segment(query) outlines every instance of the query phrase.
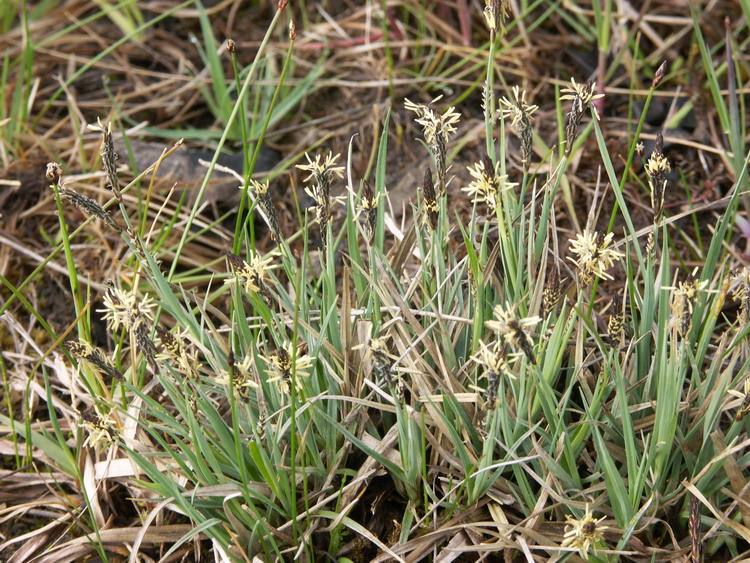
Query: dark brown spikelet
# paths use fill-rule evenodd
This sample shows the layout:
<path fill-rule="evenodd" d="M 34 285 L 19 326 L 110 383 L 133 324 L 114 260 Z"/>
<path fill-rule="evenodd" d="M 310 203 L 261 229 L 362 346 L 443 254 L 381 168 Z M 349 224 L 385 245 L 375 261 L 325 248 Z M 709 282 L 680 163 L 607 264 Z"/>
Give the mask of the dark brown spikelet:
<path fill-rule="evenodd" d="M 524 172 L 528 171 L 533 153 L 532 147 L 533 143 L 533 129 L 531 124 L 531 120 L 527 112 L 522 112 L 522 116 L 518 124 L 518 134 L 521 145 L 520 147 L 520 151 Z"/>
<path fill-rule="evenodd" d="M 693 307 L 698 297 L 698 292 L 702 284 L 700 284 L 693 274 L 689 274 L 684 282 L 678 283 L 678 288 L 673 291 L 672 301 L 670 305 L 672 317 L 672 324 L 677 330 L 678 335 L 683 338 L 687 335 L 691 327 L 693 312 Z"/>
<path fill-rule="evenodd" d="M 689 508 L 689 516 L 688 529 L 691 541 L 690 563 L 702 563 L 703 559 L 702 554 L 702 545 L 700 514 L 700 508 L 697 497 L 692 495 L 690 499 Z"/>
<path fill-rule="evenodd" d="M 374 194 L 371 185 L 367 180 L 363 180 L 363 190 L 362 207 L 365 217 L 365 231 L 368 238 L 368 242 L 372 245 L 376 228 L 377 212 L 377 199 Z"/>
<path fill-rule="evenodd" d="M 97 348 L 94 348 L 81 341 L 69 341 L 64 344 L 64 347 L 77 357 L 86 361 L 98 369 L 110 376 L 116 379 L 123 379 L 122 375 L 112 364 L 102 351 Z"/>
<path fill-rule="evenodd" d="M 740 327 L 747 324 L 750 319 L 750 269 L 746 268 L 736 268 L 730 273 L 730 277 L 739 281 L 739 282 L 732 294 L 733 301 L 738 302 L 740 307 L 737 321 Z"/>
<path fill-rule="evenodd" d="M 234 39 L 228 39 L 227 42 L 226 47 L 228 52 L 232 54 L 236 53 L 235 52 L 236 46 Z"/>
<path fill-rule="evenodd" d="M 239 272 L 243 272 L 245 268 L 249 268 L 249 266 L 245 260 L 239 256 L 232 253 L 228 251 L 225 251 L 225 255 L 227 260 L 231 267 Z"/>
<path fill-rule="evenodd" d="M 80 413 L 80 418 L 90 426 L 98 430 L 105 432 L 110 442 L 114 442 L 117 437 L 116 433 L 113 427 L 105 422 L 104 417 L 92 407 Z"/>
<path fill-rule="evenodd" d="M 608 322 L 607 332 L 611 342 L 616 343 L 620 342 L 622 337 L 624 324 L 623 305 L 623 299 L 619 294 L 614 296 L 611 306 L 611 313 Z"/>
<path fill-rule="evenodd" d="M 134 324 L 135 338 L 137 347 L 146 359 L 150 368 L 154 374 L 158 373 L 158 365 L 156 361 L 156 348 L 149 334 L 147 324 L 144 319 L 139 319 Z"/>
<path fill-rule="evenodd" d="M 499 403 L 498 394 L 500 378 L 500 374 L 495 369 L 488 369 L 486 373 L 487 381 L 486 398 L 485 409 L 491 410 L 497 407 Z"/>
<path fill-rule="evenodd" d="M 316 208 L 316 212 L 319 225 L 320 229 L 320 236 L 322 240 L 324 250 L 328 245 L 328 235 L 326 227 L 331 220 L 330 209 L 329 205 L 319 204 Z"/>
<path fill-rule="evenodd" d="M 439 206 L 437 200 L 435 189 L 432 178 L 432 174 L 429 167 L 426 167 L 424 176 L 423 195 L 423 205 L 426 222 L 433 230 L 436 228 L 438 219 Z"/>
<path fill-rule="evenodd" d="M 101 153 L 103 166 L 108 179 L 108 185 L 113 192 L 118 201 L 122 201 L 122 196 L 119 187 L 119 180 L 117 170 L 117 160 L 118 156 L 115 150 L 111 131 L 110 127 L 101 127 L 102 137 L 103 135 Z"/>
<path fill-rule="evenodd" d="M 389 387 L 393 387 L 398 383 L 394 376 L 393 361 L 390 356 L 388 348 L 385 342 L 382 338 L 370 340 L 369 346 L 373 360 L 373 372 L 386 383 Z"/>
<path fill-rule="evenodd" d="M 268 219 L 271 238 L 275 243 L 279 243 L 283 238 L 277 212 L 275 207 L 270 197 L 266 196 L 266 197 L 259 199 L 259 203 Z"/>
<path fill-rule="evenodd" d="M 274 362 L 280 378 L 283 383 L 291 390 L 292 364 L 292 360 L 288 352 L 283 348 L 279 348 L 275 353 L 275 357 Z"/>
<path fill-rule="evenodd" d="M 483 177 L 490 189 L 494 194 L 500 194 L 502 187 L 500 179 L 495 172 L 496 169 L 490 158 L 487 154 L 483 154 L 481 160 L 483 172 Z"/>
<path fill-rule="evenodd" d="M 576 95 L 571 110 L 567 115 L 566 124 L 566 155 L 569 155 L 578 134 L 578 129 L 584 114 L 585 109 L 590 101 L 593 94 L 594 82 L 589 82 L 582 86 Z"/>
<path fill-rule="evenodd" d="M 237 369 L 236 361 L 236 357 L 232 349 L 230 350 L 227 357 L 227 372 L 233 388 L 233 391 L 237 396 L 244 397 L 243 390 L 244 377 L 241 369 Z"/>
<path fill-rule="evenodd" d="M 566 136 L 566 149 L 565 154 L 569 155 L 572 149 L 574 141 L 577 137 L 579 126 L 584 113 L 579 108 L 579 103 L 574 103 L 571 111 L 567 114 L 565 130 Z"/>
<path fill-rule="evenodd" d="M 561 295 L 561 285 L 557 268 L 553 267 L 548 274 L 543 294 L 543 309 L 546 314 L 549 314 L 555 310 L 559 302 Z"/>
<path fill-rule="evenodd" d="M 84 211 L 87 215 L 96 217 L 102 221 L 117 233 L 122 233 L 122 229 L 117 223 L 109 212 L 104 209 L 98 202 L 93 199 L 78 193 L 71 189 L 67 188 L 61 188 L 60 193 L 65 197 L 76 207 Z"/>
<path fill-rule="evenodd" d="M 277 211 L 270 196 L 267 183 L 262 183 L 251 180 L 249 187 L 256 199 L 257 204 L 262 211 L 267 221 L 271 237 L 274 242 L 279 243 L 282 239 L 281 230 Z"/>
<path fill-rule="evenodd" d="M 277 367 L 282 376 L 286 378 L 291 377 L 292 363 L 291 357 L 287 351 L 283 348 L 279 348 L 276 353 L 276 357 Z"/>
<path fill-rule="evenodd" d="M 185 348 L 183 342 L 176 336 L 161 326 L 156 326 L 156 332 L 158 337 L 165 352 L 173 359 L 178 359 L 185 354 Z"/>
<path fill-rule="evenodd" d="M 533 344 L 529 336 L 521 325 L 517 320 L 512 319 L 507 322 L 508 328 L 512 331 L 512 335 L 510 339 L 511 343 L 519 347 L 523 352 L 531 365 L 536 365 L 536 361 L 533 352 Z"/>
<path fill-rule="evenodd" d="M 667 173 L 670 172 L 670 165 L 663 153 L 663 137 L 661 133 L 657 133 L 656 139 L 654 148 L 646 164 L 646 170 L 651 191 L 651 199 L 654 216 L 654 224 L 658 223 L 662 213 L 663 207 L 665 190 L 667 182 Z"/>
<path fill-rule="evenodd" d="M 259 441 L 264 442 L 266 435 L 266 427 L 268 424 L 268 412 L 264 395 L 262 390 L 259 390 L 257 394 L 258 414 L 256 426 L 256 435 Z"/>
<path fill-rule="evenodd" d="M 227 358 L 227 371 L 229 375 L 230 380 L 234 382 L 235 373 L 236 371 L 235 356 L 233 350 L 229 350 Z"/>
<path fill-rule="evenodd" d="M 654 76 L 652 83 L 652 88 L 657 88 L 663 79 L 665 75 L 667 66 L 667 62 L 665 59 L 658 68 Z"/>

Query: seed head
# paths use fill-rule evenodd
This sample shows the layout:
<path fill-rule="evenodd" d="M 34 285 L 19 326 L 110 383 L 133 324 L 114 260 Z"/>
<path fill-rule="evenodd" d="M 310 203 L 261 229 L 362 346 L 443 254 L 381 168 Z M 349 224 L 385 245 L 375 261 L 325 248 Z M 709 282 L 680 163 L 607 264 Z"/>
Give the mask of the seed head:
<path fill-rule="evenodd" d="M 700 507 L 696 495 L 691 495 L 689 505 L 689 512 L 688 529 L 691 540 L 691 549 L 689 563 L 700 563 L 703 561 L 702 554 L 702 546 L 701 523 Z"/>
<path fill-rule="evenodd" d="M 698 281 L 692 273 L 685 281 L 678 282 L 677 288 L 672 288 L 672 300 L 670 306 L 671 313 L 670 326 L 680 337 L 684 338 L 690 329 L 694 305 L 698 297 L 698 293 L 706 288 L 708 284 L 708 280 Z"/>
<path fill-rule="evenodd" d="M 504 23 L 508 16 L 509 4 L 507 0 L 485 0 L 485 7 L 483 11 L 485 22 L 491 32 L 497 32 L 498 26 L 504 29 Z"/>
<path fill-rule="evenodd" d="M 519 86 L 513 86 L 513 92 L 514 102 L 504 97 L 500 101 L 500 108 L 503 118 L 511 118 L 511 126 L 516 127 L 521 145 L 521 157 L 524 167 L 527 171 L 531 160 L 532 152 L 533 132 L 531 122 L 531 116 L 539 107 L 535 105 L 531 105 L 526 102 L 526 91 L 520 91 Z"/>
<path fill-rule="evenodd" d="M 117 223 L 109 212 L 102 207 L 97 201 L 93 199 L 78 193 L 71 189 L 64 187 L 60 189 L 60 194 L 65 197 L 76 207 L 80 209 L 90 216 L 94 216 L 100 219 L 108 226 L 118 233 L 122 233 L 122 229 Z"/>
<path fill-rule="evenodd" d="M 64 346 L 75 356 L 86 361 L 98 369 L 112 377 L 118 379 L 122 379 L 122 375 L 114 366 L 111 360 L 98 348 L 94 348 L 87 342 L 82 339 L 77 341 L 68 341 Z"/>
<path fill-rule="evenodd" d="M 231 285 L 240 282 L 247 293 L 259 293 L 269 306 L 272 302 L 266 282 L 267 274 L 267 267 L 272 261 L 272 256 L 264 259 L 250 251 L 249 256 L 250 262 L 240 257 L 229 252 L 225 253 L 228 261 L 234 271 L 235 277 L 228 278 L 224 283 Z"/>
<path fill-rule="evenodd" d="M 83 442 L 83 447 L 91 446 L 98 451 L 107 447 L 115 441 L 118 433 L 114 419 L 110 413 L 102 414 L 98 410 L 94 409 L 85 411 L 80 414 L 79 425 L 85 428 L 89 433 L 88 438 Z"/>
<path fill-rule="evenodd" d="M 573 108 L 577 110 L 581 115 L 587 107 L 594 101 L 604 97 L 604 94 L 594 94 L 596 87 L 596 82 L 589 82 L 585 84 L 578 84 L 572 77 L 571 85 L 565 88 L 561 89 L 560 101 L 569 100 L 573 101 Z M 591 106 L 597 120 L 599 120 L 599 116 L 595 106 Z"/>
<path fill-rule="evenodd" d="M 423 194 L 423 207 L 424 217 L 423 222 L 429 226 L 433 230 L 436 228 L 439 214 L 439 206 L 430 168 L 426 167 L 425 169 L 424 182 L 422 190 Z"/>
<path fill-rule="evenodd" d="M 269 185 L 267 181 L 263 183 L 251 179 L 248 187 L 255 197 L 258 205 L 261 210 L 270 230 L 271 237 L 273 241 L 279 243 L 282 239 L 282 235 L 277 212 L 269 193 Z"/>
<path fill-rule="evenodd" d="M 288 395 L 290 391 L 290 386 L 292 378 L 292 372 L 294 371 L 297 383 L 298 391 L 301 390 L 301 378 L 309 376 L 309 371 L 313 363 L 313 359 L 307 355 L 300 355 L 293 348 L 291 342 L 287 342 L 284 346 L 280 348 L 274 353 L 268 356 L 263 357 L 268 366 L 269 383 L 274 382 L 282 395 Z"/>
<path fill-rule="evenodd" d="M 533 343 L 527 331 L 541 321 L 540 317 L 517 318 L 511 309 L 507 309 L 501 304 L 497 304 L 494 309 L 494 320 L 490 320 L 485 322 L 486 327 L 499 335 L 509 344 L 514 348 L 524 353 L 531 364 L 536 363 L 533 353 Z"/>
<path fill-rule="evenodd" d="M 605 279 L 613 279 L 611 275 L 606 272 L 615 262 L 624 256 L 608 246 L 612 243 L 613 233 L 603 236 L 595 231 L 590 231 L 587 227 L 582 234 L 576 235 L 576 239 L 571 241 L 571 252 L 577 255 L 577 258 L 567 258 L 575 263 L 578 268 L 578 276 L 582 286 L 587 286 L 596 276 Z"/>
<path fill-rule="evenodd" d="M 330 151 L 323 161 L 320 155 L 316 155 L 314 162 L 306 152 L 305 155 L 309 164 L 299 165 L 295 167 L 310 173 L 304 180 L 305 182 L 314 181 L 311 187 L 305 188 L 306 193 L 316 202 L 316 214 L 324 245 L 327 245 L 327 225 L 331 218 L 332 199 L 330 194 L 331 182 L 334 176 L 343 177 L 344 168 L 335 166 L 336 162 L 340 155 L 333 155 Z"/>
<path fill-rule="evenodd" d="M 667 66 L 667 62 L 665 59 L 658 68 L 654 76 L 652 83 L 652 87 L 653 89 L 657 88 L 663 79 L 665 75 Z"/>
<path fill-rule="evenodd" d="M 241 399 L 247 399 L 250 395 L 249 391 L 254 388 L 258 388 L 257 375 L 255 369 L 255 364 L 253 356 L 249 353 L 243 358 L 242 362 L 237 363 L 233 350 L 229 352 L 227 360 L 227 370 L 221 372 L 215 381 L 219 384 L 229 386 L 230 381 L 232 385 L 234 396 Z"/>
<path fill-rule="evenodd" d="M 56 163 L 48 163 L 46 170 L 46 177 L 52 185 L 60 185 L 60 181 L 62 174 L 62 168 L 60 164 Z"/>
<path fill-rule="evenodd" d="M 592 547 L 595 554 L 599 542 L 603 540 L 603 532 L 609 528 L 600 524 L 605 518 L 594 519 L 587 503 L 584 516 L 580 521 L 569 515 L 566 516 L 567 522 L 562 547 L 571 547 L 577 549 L 580 556 L 587 560 Z"/>
<path fill-rule="evenodd" d="M 500 199 L 500 195 L 503 190 L 508 189 L 515 186 L 517 184 L 507 182 L 507 176 L 500 176 L 498 171 L 499 169 L 499 162 L 493 166 L 491 161 L 487 155 L 484 155 L 480 163 L 476 164 L 474 168 L 468 167 L 467 169 L 473 179 L 468 186 L 461 189 L 471 198 L 473 203 L 485 203 L 492 214 L 496 212 Z"/>
<path fill-rule="evenodd" d="M 329 193 L 331 180 L 335 175 L 342 179 L 344 168 L 339 166 L 335 166 L 336 162 L 340 157 L 340 154 L 333 155 L 330 151 L 323 161 L 321 155 L 316 155 L 314 162 L 308 153 L 304 153 L 309 164 L 296 165 L 297 168 L 311 173 L 303 180 L 306 182 L 313 180 L 316 182 L 318 190 Z"/>
<path fill-rule="evenodd" d="M 733 272 L 733 281 L 737 281 L 738 284 L 732 294 L 733 300 L 740 304 L 740 309 L 738 317 L 740 326 L 744 326 L 750 319 L 750 268 L 744 267 L 737 271 Z"/>
<path fill-rule="evenodd" d="M 188 350 L 188 344 L 187 331 L 183 330 L 178 330 L 175 334 L 158 325 L 155 330 L 158 337 L 158 345 L 162 351 L 156 355 L 156 360 L 169 362 L 179 372 L 191 378 L 198 378 L 198 360 L 195 353 Z"/>
<path fill-rule="evenodd" d="M 735 420 L 739 422 L 744 419 L 746 415 L 750 412 L 750 377 L 746 377 L 743 383 L 743 391 L 741 392 L 733 389 L 728 391 L 729 394 L 742 400 L 735 416 Z"/>
<path fill-rule="evenodd" d="M 671 170 L 669 162 L 663 154 L 663 138 L 661 133 L 658 132 L 654 148 L 645 166 L 651 193 L 651 200 L 654 217 L 654 223 L 657 223 L 661 215 L 663 207 L 665 190 L 667 182 L 667 175 Z"/>
<path fill-rule="evenodd" d="M 139 350 L 146 359 L 153 373 L 158 373 L 159 371 L 158 365 L 156 359 L 157 352 L 156 347 L 150 335 L 150 326 L 145 322 L 140 322 L 135 325 L 134 331 L 136 344 Z"/>
<path fill-rule="evenodd" d="M 552 313 L 558 305 L 561 295 L 560 278 L 556 267 L 551 268 L 547 277 L 543 294 L 543 302 L 542 307 L 545 313 L 548 314 Z"/>
<path fill-rule="evenodd" d="M 623 300 L 621 295 L 617 294 L 612 300 L 609 320 L 608 323 L 607 332 L 610 339 L 613 343 L 620 342 L 622 337 L 624 325 Z"/>
<path fill-rule="evenodd" d="M 512 372 L 505 356 L 505 351 L 500 341 L 489 347 L 480 341 L 480 348 L 478 352 L 472 359 L 479 366 L 484 369 L 483 377 L 487 378 L 486 399 L 485 407 L 489 409 L 495 408 L 498 404 L 498 393 L 500 378 L 504 376 L 514 379 L 517 377 Z"/>
<path fill-rule="evenodd" d="M 417 114 L 416 122 L 422 126 L 425 141 L 432 152 L 435 160 L 438 182 L 438 197 L 442 197 L 445 190 L 447 169 L 446 167 L 447 147 L 450 136 L 457 131 L 456 126 L 460 119 L 460 115 L 453 107 L 449 107 L 442 115 L 430 107 L 420 104 L 416 104 L 405 98 L 405 108 Z M 433 104 L 438 101 L 440 96 L 429 103 Z"/>
<path fill-rule="evenodd" d="M 567 115 L 566 124 L 566 154 L 569 154 L 577 135 L 578 129 L 585 109 L 590 106 L 592 108 L 595 118 L 599 121 L 599 116 L 595 105 L 591 105 L 593 101 L 604 97 L 604 94 L 594 94 L 596 86 L 596 82 L 589 82 L 583 85 L 576 83 L 575 79 L 571 79 L 571 85 L 561 90 L 560 101 L 571 100 L 573 103 L 571 110 Z"/>
<path fill-rule="evenodd" d="M 370 340 L 368 344 L 369 351 L 372 357 L 373 365 L 373 371 L 378 378 L 385 382 L 386 385 L 391 388 L 399 388 L 401 382 L 396 372 L 395 365 L 396 357 L 392 354 L 384 337 L 377 337 Z"/>
<path fill-rule="evenodd" d="M 359 212 L 363 214 L 365 218 L 364 224 L 365 226 L 365 232 L 369 243 L 372 244 L 373 239 L 376 228 L 378 201 L 381 195 L 375 196 L 371 185 L 367 180 L 363 180 L 363 192 L 359 207 Z"/>
<path fill-rule="evenodd" d="M 154 301 L 147 294 L 140 299 L 134 291 L 125 291 L 111 285 L 103 298 L 104 308 L 99 311 L 104 313 L 104 318 L 108 323 L 110 330 L 117 331 L 120 327 L 124 327 L 129 331 L 135 331 L 138 326 L 153 323 L 153 310 L 156 306 Z"/>
<path fill-rule="evenodd" d="M 119 181 L 116 162 L 119 157 L 115 151 L 112 135 L 111 124 L 109 122 L 105 128 L 100 119 L 97 119 L 97 125 L 88 125 L 88 129 L 102 133 L 102 146 L 101 150 L 102 164 L 108 179 L 108 186 L 113 192 L 118 201 L 122 201 L 122 196 L 119 187 Z"/>

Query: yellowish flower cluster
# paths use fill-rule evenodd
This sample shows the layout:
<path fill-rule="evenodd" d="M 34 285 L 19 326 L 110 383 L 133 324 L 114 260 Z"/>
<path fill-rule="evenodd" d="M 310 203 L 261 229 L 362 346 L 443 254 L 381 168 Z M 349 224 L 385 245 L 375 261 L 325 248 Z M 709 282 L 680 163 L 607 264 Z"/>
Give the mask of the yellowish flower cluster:
<path fill-rule="evenodd" d="M 578 256 L 574 258 L 569 258 L 578 268 L 579 280 L 584 287 L 592 282 L 595 277 L 606 279 L 613 279 L 607 271 L 616 261 L 622 258 L 622 254 L 609 247 L 613 238 L 613 233 L 609 233 L 605 236 L 586 228 L 582 234 L 576 235 L 576 239 L 571 241 L 571 252 Z"/>

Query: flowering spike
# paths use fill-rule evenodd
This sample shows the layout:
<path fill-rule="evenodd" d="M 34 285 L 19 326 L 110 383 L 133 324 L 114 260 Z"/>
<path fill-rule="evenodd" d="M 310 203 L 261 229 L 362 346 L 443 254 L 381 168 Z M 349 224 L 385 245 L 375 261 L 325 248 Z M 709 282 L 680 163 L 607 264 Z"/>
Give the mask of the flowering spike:
<path fill-rule="evenodd" d="M 451 134 L 456 133 L 456 126 L 460 119 L 460 115 L 453 107 L 449 107 L 442 115 L 428 106 L 416 104 L 405 98 L 405 108 L 417 114 L 416 122 L 422 126 L 425 140 L 433 154 L 436 168 L 437 180 L 437 196 L 441 197 L 445 194 L 447 169 L 446 165 L 447 151 L 447 145 Z M 431 105 L 440 99 L 439 97 L 431 101 Z"/>
<path fill-rule="evenodd" d="M 487 155 L 483 155 L 482 160 L 472 170 L 471 166 L 467 168 L 473 179 L 468 186 L 462 189 L 468 196 L 472 197 L 472 203 L 486 203 L 491 213 L 495 213 L 499 204 L 501 192 L 514 186 L 517 184 L 507 182 L 507 175 L 499 176 L 499 162 L 493 166 L 492 162 Z"/>
<path fill-rule="evenodd" d="M 255 197 L 258 205 L 263 212 L 264 217 L 270 230 L 271 237 L 274 242 L 279 243 L 282 239 L 282 235 L 277 212 L 269 193 L 269 187 L 268 182 L 262 183 L 252 179 L 249 182 L 249 188 Z"/>
<path fill-rule="evenodd" d="M 299 165 L 295 167 L 310 173 L 303 181 L 307 182 L 314 180 L 312 187 L 304 190 L 316 203 L 316 214 L 324 246 L 327 246 L 327 226 L 331 218 L 331 211 L 332 199 L 330 194 L 331 182 L 334 176 L 343 177 L 343 167 L 335 166 L 336 162 L 340 155 L 329 152 L 323 161 L 320 155 L 316 155 L 314 162 L 306 152 L 305 154 L 308 164 Z"/>
<path fill-rule="evenodd" d="M 287 342 L 284 346 L 279 348 L 276 352 L 268 356 L 262 356 L 268 366 L 269 383 L 275 383 L 283 396 L 289 394 L 292 375 L 293 370 L 296 377 L 298 391 L 301 390 L 302 377 L 308 377 L 314 360 L 309 355 L 301 355 L 292 349 L 292 342 Z"/>
<path fill-rule="evenodd" d="M 560 101 L 571 100 L 573 103 L 571 110 L 567 115 L 566 124 L 566 155 L 570 153 L 574 142 L 577 136 L 578 128 L 582 119 L 584 111 L 589 105 L 592 109 L 595 117 L 599 121 L 599 116 L 595 105 L 591 105 L 593 101 L 604 97 L 604 94 L 594 94 L 596 87 L 596 82 L 589 82 L 583 85 L 576 83 L 575 79 L 571 79 L 571 85 L 561 90 Z"/>
<path fill-rule="evenodd" d="M 503 305 L 499 304 L 494 307 L 494 320 L 485 321 L 486 326 L 500 336 L 513 347 L 522 351 L 532 365 L 537 364 L 533 353 L 533 343 L 527 331 L 541 321 L 540 317 L 517 318 L 510 309 L 506 309 Z"/>
<path fill-rule="evenodd" d="M 577 255 L 577 258 L 567 258 L 577 265 L 579 280 L 583 286 L 587 286 L 596 277 L 607 279 L 614 279 L 606 271 L 618 260 L 622 258 L 622 254 L 609 247 L 612 241 L 613 233 L 603 236 L 595 231 L 591 232 L 587 226 L 582 234 L 576 235 L 576 240 L 571 241 L 571 252 Z"/>
<path fill-rule="evenodd" d="M 671 315 L 670 326 L 680 337 L 684 338 L 690 330 L 693 313 L 693 307 L 698 297 L 698 293 L 706 288 L 708 284 L 708 280 L 698 281 L 693 274 L 690 274 L 685 281 L 679 282 L 677 287 L 673 289 L 672 296 L 672 300 L 670 304 Z"/>
<path fill-rule="evenodd" d="M 665 75 L 667 67 L 667 62 L 665 59 L 658 68 L 654 76 L 651 87 L 653 89 L 657 88 L 662 81 Z"/>
<path fill-rule="evenodd" d="M 364 213 L 365 219 L 365 232 L 369 243 L 372 244 L 376 228 L 377 211 L 378 201 L 379 197 L 375 196 L 371 185 L 367 180 L 363 180 L 363 192 L 361 201 L 359 207 L 360 212 Z"/>
<path fill-rule="evenodd" d="M 500 101 L 500 108 L 503 118 L 511 118 L 511 126 L 516 128 L 521 145 L 521 159 L 524 166 L 524 170 L 527 171 L 531 161 L 532 152 L 533 132 L 531 124 L 531 116 L 538 108 L 538 106 L 528 104 L 526 100 L 526 91 L 520 91 L 519 86 L 513 86 L 513 92 L 514 102 L 504 97 Z"/>
<path fill-rule="evenodd" d="M 439 211 L 439 207 L 435 190 L 432 178 L 432 174 L 430 168 L 426 166 L 424 175 L 423 196 L 424 221 L 432 230 L 436 229 Z"/>
<path fill-rule="evenodd" d="M 79 425 L 85 427 L 89 433 L 88 438 L 83 442 L 83 447 L 91 446 L 98 451 L 112 444 L 117 439 L 117 432 L 114 419 L 110 413 L 102 414 L 97 409 L 93 408 L 80 413 Z"/>
<path fill-rule="evenodd" d="M 89 125 L 88 128 L 94 131 L 99 131 L 102 135 L 102 146 L 101 150 L 102 164 L 108 179 L 108 186 L 113 192 L 118 201 L 122 202 L 122 196 L 119 187 L 119 181 L 116 162 L 119 157 L 115 151 L 112 135 L 111 124 L 109 122 L 105 128 L 100 119 L 97 119 L 97 125 Z"/>
<path fill-rule="evenodd" d="M 566 529 L 562 546 L 565 547 L 571 547 L 577 549 L 582 558 L 587 559 L 591 548 L 596 553 L 597 545 L 603 538 L 603 532 L 609 528 L 599 524 L 605 519 L 603 517 L 595 519 L 587 504 L 584 516 L 580 521 L 568 515 L 566 516 L 567 520 Z"/>
<path fill-rule="evenodd" d="M 263 298 L 267 305 L 271 306 L 272 300 L 267 286 L 265 280 L 267 276 L 267 267 L 272 261 L 271 257 L 263 259 L 251 251 L 249 256 L 250 262 L 244 259 L 227 251 L 225 253 L 227 260 L 234 271 L 236 278 L 230 278 L 224 281 L 227 284 L 232 284 L 240 280 L 243 282 L 243 286 L 246 292 L 251 293 L 258 293 Z"/>
<path fill-rule="evenodd" d="M 663 153 L 663 136 L 658 132 L 654 148 L 646 164 L 646 171 L 651 192 L 651 199 L 654 216 L 654 224 L 658 223 L 663 209 L 664 197 L 667 180 L 667 175 L 671 170 L 670 164 Z"/>

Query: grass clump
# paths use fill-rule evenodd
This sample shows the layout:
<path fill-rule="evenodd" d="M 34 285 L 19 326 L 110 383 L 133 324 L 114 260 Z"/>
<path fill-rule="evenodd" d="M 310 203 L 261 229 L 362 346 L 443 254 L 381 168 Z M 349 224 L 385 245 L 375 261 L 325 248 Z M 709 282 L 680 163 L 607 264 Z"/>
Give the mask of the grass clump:
<path fill-rule="evenodd" d="M 513 21 L 504 2 L 487 2 L 482 16 L 490 33 L 479 64 L 459 70 L 484 88 L 481 108 L 444 104 L 396 99 L 372 136 L 372 145 L 340 152 L 315 137 L 286 163 L 293 195 L 285 201 L 272 189 L 275 174 L 250 177 L 276 103 L 284 104 L 283 85 L 298 32 L 293 28 L 278 84 L 256 98 L 262 121 L 244 120 L 255 70 L 285 7 L 279 3 L 251 68 L 238 70 L 235 43 L 228 43 L 235 80 L 224 77 L 206 10 L 197 8 L 207 47 L 200 51 L 214 83 L 198 88 L 219 126 L 214 156 L 190 210 L 165 198 L 152 210 L 153 187 L 121 179 L 113 142 L 118 126 L 97 121 L 104 189 L 96 200 L 73 189 L 75 179 L 55 162 L 46 169 L 58 230 L 46 265 L 62 251 L 73 319 L 60 334 L 45 324 L 50 341 L 20 385 L 11 380 L 2 355 L 7 411 L 0 416 L 13 462 L 7 480 L 26 473 L 53 476 L 46 490 L 72 527 L 31 543 L 21 534 L 0 548 L 22 543 L 51 561 L 96 555 L 106 560 L 143 551 L 165 559 L 209 554 L 231 561 L 275 560 L 418 561 L 461 551 L 467 558 L 658 559 L 677 549 L 685 557 L 741 558 L 747 552 L 746 469 L 749 273 L 734 247 L 742 237 L 747 165 L 720 147 L 734 173 L 721 199 L 673 214 L 678 168 L 660 131 L 647 158 L 641 145 L 649 101 L 670 82 L 662 66 L 641 96 L 645 106 L 635 122 L 626 124 L 622 154 L 610 150 L 616 115 L 603 111 L 612 89 L 598 80 L 554 82 L 554 100 L 509 83 L 495 63 L 517 27 L 558 14 L 558 4 L 526 6 Z M 241 143 L 244 158 L 236 179 L 242 198 L 233 217 L 203 223 L 200 206 L 224 143 Z M 119 252 L 113 280 L 85 277 L 79 243 L 97 236 Z M 414 204 L 400 215 L 391 205 L 394 154 L 408 148 L 414 157 Z M 17 285 L 3 275 L 4 312 L 16 301 L 33 317 L 43 317 L 23 292 L 38 277 L 38 269 Z M 590 23 L 583 11 L 559 16 L 608 46 L 604 15 L 598 6 Z M 209 259 L 196 259 L 194 247 L 213 231 L 225 237 Z M 397 43 L 387 40 L 388 90 L 395 90 Z M 76 208 L 87 217 L 72 229 Z M 384 3 L 383 26 L 395 15 Z M 743 145 L 734 127 L 731 148 Z M 698 228 L 680 220 L 700 216 Z M 154 168 L 172 157 L 166 150 Z M 413 5 L 402 17 L 413 22 Z"/>

